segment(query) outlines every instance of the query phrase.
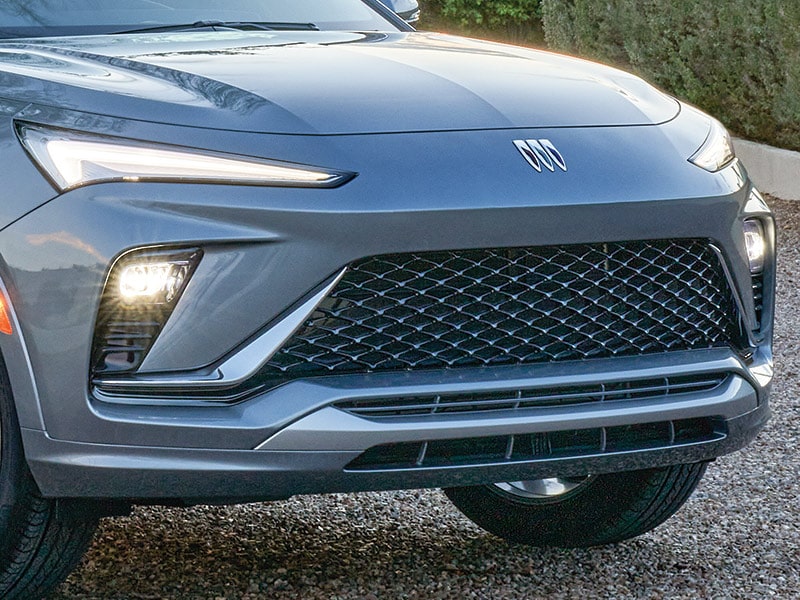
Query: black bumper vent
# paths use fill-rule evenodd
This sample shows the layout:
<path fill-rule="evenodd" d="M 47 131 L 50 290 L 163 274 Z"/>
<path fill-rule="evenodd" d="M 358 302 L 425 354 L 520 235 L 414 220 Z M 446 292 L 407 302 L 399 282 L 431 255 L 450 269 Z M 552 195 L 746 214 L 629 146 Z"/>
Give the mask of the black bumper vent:
<path fill-rule="evenodd" d="M 365 259 L 351 265 L 344 277 L 308 320 L 271 359 L 262 372 L 263 379 L 277 383 L 297 378 L 348 373 L 513 365 L 646 354 L 718 347 L 744 347 L 738 311 L 718 258 L 705 240 L 665 240 L 533 248 L 487 249 L 388 255 Z"/>
<path fill-rule="evenodd" d="M 764 307 L 764 278 L 763 274 L 759 274 L 752 277 L 752 286 L 754 301 L 756 322 L 755 327 L 756 333 L 761 330 L 762 326 Z"/>
<path fill-rule="evenodd" d="M 523 389 L 497 392 L 448 394 L 361 399 L 341 401 L 334 404 L 337 408 L 360 417 L 375 419 L 424 415 L 428 416 L 457 413 L 477 413 L 502 410 L 520 410 L 535 408 L 630 400 L 656 400 L 677 395 L 712 391 L 723 383 L 726 377 L 723 373 L 710 374 L 597 384 L 575 385 L 546 388 Z"/>
<path fill-rule="evenodd" d="M 501 436 L 388 444 L 374 447 L 366 451 L 347 466 L 345 470 L 381 470 L 471 466 L 515 462 L 576 458 L 625 452 L 661 449 L 718 441 L 727 438 L 727 429 L 723 421 L 712 418 L 702 418 L 613 427 Z"/>

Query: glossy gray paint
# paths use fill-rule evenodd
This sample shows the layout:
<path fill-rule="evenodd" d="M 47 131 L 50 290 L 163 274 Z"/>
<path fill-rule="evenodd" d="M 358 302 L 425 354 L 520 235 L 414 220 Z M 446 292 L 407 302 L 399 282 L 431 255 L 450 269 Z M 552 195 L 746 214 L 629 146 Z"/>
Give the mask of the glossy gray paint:
<path fill-rule="evenodd" d="M 528 414 L 504 414 L 500 411 L 475 420 L 474 415 L 421 420 L 409 418 L 400 422 L 375 422 L 346 413 L 333 407 L 322 408 L 282 429 L 257 447 L 258 451 L 364 451 L 391 438 L 395 443 L 485 437 L 500 435 L 535 433 L 633 425 L 637 423 L 699 418 L 714 414 L 730 420 L 758 409 L 758 400 L 751 387 L 739 378 L 728 381 L 722 390 L 671 401 L 625 401 L 609 402 L 602 406 L 581 406 L 568 411 L 551 408 L 532 411 Z"/>
<path fill-rule="evenodd" d="M 723 398 L 694 398 L 691 415 L 724 415 L 744 427 L 724 443 L 680 455 L 707 458 L 743 445 L 766 417 L 770 367 L 771 313 L 750 358 L 723 351 L 524 368 L 335 378 L 289 384 L 234 406 L 196 406 L 98 397 L 88 388 L 89 356 L 100 292 L 113 259 L 129 250 L 146 246 L 200 245 L 206 254 L 178 307 L 144 363 L 142 372 L 182 378 L 236 356 L 249 339 L 266 332 L 351 261 L 371 255 L 422 250 L 542 245 L 680 237 L 711 238 L 720 248 L 748 320 L 755 318 L 740 223 L 752 185 L 738 162 L 712 175 L 687 162 L 706 137 L 708 119 L 629 75 L 593 64 L 539 52 L 427 34 L 245 33 L 214 34 L 176 34 L 41 40 L 0 44 L 0 172 L 5 183 L 0 211 L 0 274 L 18 320 L 15 336 L 0 336 L 0 346 L 10 372 L 32 470 L 45 495 L 214 497 L 207 472 L 229 472 L 230 496 L 266 497 L 302 492 L 497 481 L 535 475 L 566 475 L 591 464 L 579 461 L 556 473 L 554 464 L 496 469 L 460 469 L 451 476 L 342 476 L 341 467 L 354 457 L 331 438 L 314 456 L 283 447 L 273 462 L 254 450 L 288 425 L 301 422 L 339 398 L 385 390 L 498 389 L 521 380 L 545 382 L 548 377 L 621 379 L 643 370 L 655 374 L 701 372 L 720 365 L 737 374 L 736 389 Z M 115 183 L 85 187 L 57 196 L 14 138 L 13 118 L 121 137 L 315 165 L 358 173 L 356 179 L 337 189 L 259 188 L 240 186 Z M 567 159 L 569 171 L 536 173 L 513 146 L 514 139 L 550 139 Z M 597 459 L 608 470 L 679 459 L 672 450 L 636 458 Z M 628 422 L 657 417 L 651 408 L 628 405 L 613 417 Z M 303 487 L 299 472 L 315 472 L 315 489 Z M 539 418 L 515 422 L 519 431 L 541 427 Z M 276 471 L 293 471 L 279 484 L 265 485 Z M 384 441 L 399 441 L 401 434 L 384 432 Z M 674 405 L 659 416 L 681 414 Z M 469 424 L 479 433 L 487 422 Z M 563 423 L 578 418 L 568 410 Z"/>
<path fill-rule="evenodd" d="M 274 32 L 219 32 L 206 37 L 196 33 L 42 39 L 30 44 L 20 40 L 0 46 L 0 84 L 10 97 L 109 116 L 205 128 L 288 134 L 345 134 L 504 128 L 653 124 L 666 121 L 678 114 L 678 103 L 632 75 L 607 67 L 527 49 L 421 33 Z M 593 110 L 586 111 L 585 97 L 593 95 Z M 425 90 L 426 102 L 420 102 L 420 91 Z"/>
<path fill-rule="evenodd" d="M 605 456 L 592 456 L 524 463 L 483 465 L 474 467 L 362 472 L 348 471 L 343 468 L 358 456 L 359 452 L 269 451 L 228 451 L 85 444 L 50 440 L 42 432 L 25 430 L 23 434 L 29 462 L 40 480 L 47 481 L 49 494 L 58 497 L 92 497 L 192 503 L 225 503 L 280 499 L 297 494 L 306 494 L 477 485 L 489 482 L 526 480 L 556 476 L 567 477 L 583 476 L 587 473 L 603 473 L 705 461 L 733 452 L 752 441 L 770 415 L 765 406 L 728 422 L 729 436 L 724 440 L 679 448 L 663 448 Z"/>

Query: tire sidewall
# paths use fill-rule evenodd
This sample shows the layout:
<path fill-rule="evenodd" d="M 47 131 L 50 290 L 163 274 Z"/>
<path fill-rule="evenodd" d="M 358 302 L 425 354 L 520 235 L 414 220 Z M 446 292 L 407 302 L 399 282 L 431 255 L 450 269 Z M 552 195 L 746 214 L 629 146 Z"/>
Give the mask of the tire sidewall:
<path fill-rule="evenodd" d="M 689 496 L 705 471 L 705 463 L 700 463 L 598 475 L 584 487 L 565 497 L 540 501 L 516 497 L 493 485 L 444 489 L 445 493 L 465 515 L 482 528 L 509 541 L 537 546 L 582 547 L 616 543 L 653 529 L 678 510 Z"/>
<path fill-rule="evenodd" d="M 497 498 L 498 506 L 491 518 L 496 521 L 504 522 L 507 528 L 512 531 L 521 526 L 530 531 L 538 531 L 543 541 L 549 545 L 554 537 L 568 536 L 576 538 L 586 531 L 588 524 L 599 524 L 608 520 L 615 512 L 614 507 L 621 501 L 627 500 L 620 497 L 628 495 L 629 491 L 618 485 L 620 477 L 614 474 L 594 478 L 579 489 L 562 497 L 535 500 L 516 497 L 492 485 L 482 487 L 484 491 Z M 512 505 L 517 509 L 512 513 L 508 510 Z M 576 520 L 575 515 L 581 515 L 582 519 Z"/>
<path fill-rule="evenodd" d="M 19 427 L 5 374 L 5 368 L 0 357 L 0 561 L 5 560 L 16 544 L 16 539 L 13 524 L 19 521 L 19 515 L 24 509 L 19 500 L 27 481 Z"/>

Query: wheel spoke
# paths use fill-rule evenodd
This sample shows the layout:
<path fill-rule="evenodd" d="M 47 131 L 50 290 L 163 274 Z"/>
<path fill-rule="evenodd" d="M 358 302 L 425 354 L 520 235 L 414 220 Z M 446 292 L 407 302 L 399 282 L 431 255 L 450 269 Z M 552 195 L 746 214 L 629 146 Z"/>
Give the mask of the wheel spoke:
<path fill-rule="evenodd" d="M 587 483 L 591 480 L 591 476 L 574 478 L 548 478 L 529 480 L 497 483 L 494 485 L 501 490 L 513 496 L 528 499 L 546 499 L 557 498 L 573 492 Z"/>

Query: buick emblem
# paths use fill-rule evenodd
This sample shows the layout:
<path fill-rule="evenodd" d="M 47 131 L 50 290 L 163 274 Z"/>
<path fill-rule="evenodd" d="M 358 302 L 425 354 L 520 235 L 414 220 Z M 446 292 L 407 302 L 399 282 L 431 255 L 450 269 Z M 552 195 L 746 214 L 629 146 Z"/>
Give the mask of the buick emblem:
<path fill-rule="evenodd" d="M 566 163 L 563 157 L 549 139 L 529 139 L 527 140 L 515 140 L 514 144 L 525 159 L 536 171 L 540 173 L 545 169 L 553 173 L 556 167 L 565 172 L 567 171 Z"/>

